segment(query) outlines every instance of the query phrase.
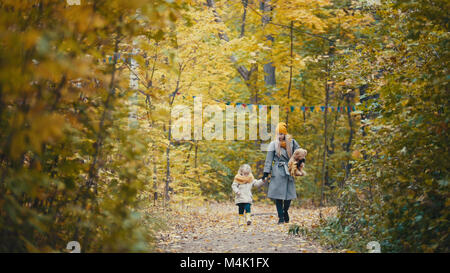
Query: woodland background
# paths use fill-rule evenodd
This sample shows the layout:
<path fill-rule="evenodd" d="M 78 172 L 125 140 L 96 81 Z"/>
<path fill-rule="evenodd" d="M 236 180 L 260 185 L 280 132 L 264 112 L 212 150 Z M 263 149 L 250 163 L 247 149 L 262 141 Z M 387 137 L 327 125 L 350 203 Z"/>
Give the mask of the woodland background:
<path fill-rule="evenodd" d="M 319 0 L 197 0 L 135 0 L 81 1 L 81 5 L 69 5 L 66 1 L 48 0 L 32 1 L 2 0 L 0 7 L 0 252 L 40 252 L 63 251 L 68 241 L 78 240 L 86 252 L 153 251 L 156 230 L 165 227 L 160 208 L 169 209 L 171 204 L 215 200 L 221 202 L 232 200 L 231 183 L 240 164 L 250 163 L 256 177 L 261 177 L 265 153 L 260 152 L 260 141 L 173 141 L 171 110 L 177 104 L 193 105 L 192 96 L 202 96 L 204 105 L 225 101 L 280 106 L 280 120 L 288 122 L 288 132 L 308 151 L 307 176 L 296 182 L 299 197 L 293 206 L 338 206 L 338 216 L 323 220 L 320 226 L 306 233 L 338 248 L 361 250 L 367 241 L 378 240 L 385 252 L 449 252 L 449 111 L 449 2 L 444 0 L 397 0 L 375 1 Z M 305 105 L 356 106 L 355 112 L 319 111 L 290 111 L 290 106 L 300 107 Z M 263 189 L 255 194 L 256 202 L 268 202 Z M 137 78 L 138 86 L 129 87 L 131 77 Z"/>

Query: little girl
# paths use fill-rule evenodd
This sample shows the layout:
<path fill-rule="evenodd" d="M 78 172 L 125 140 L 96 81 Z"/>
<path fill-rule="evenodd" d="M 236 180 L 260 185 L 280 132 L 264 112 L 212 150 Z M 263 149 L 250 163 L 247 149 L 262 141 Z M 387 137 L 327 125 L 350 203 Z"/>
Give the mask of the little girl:
<path fill-rule="evenodd" d="M 238 173 L 235 177 L 232 186 L 233 191 L 236 195 L 235 200 L 236 205 L 238 205 L 239 217 L 238 225 L 242 225 L 244 218 L 244 211 L 246 212 L 245 217 L 245 221 L 247 222 L 247 226 L 251 224 L 250 211 L 251 211 L 252 197 L 251 188 L 254 186 L 259 187 L 263 185 L 265 180 L 260 179 L 255 181 L 251 171 L 251 167 L 247 164 L 243 164 L 239 169 Z"/>

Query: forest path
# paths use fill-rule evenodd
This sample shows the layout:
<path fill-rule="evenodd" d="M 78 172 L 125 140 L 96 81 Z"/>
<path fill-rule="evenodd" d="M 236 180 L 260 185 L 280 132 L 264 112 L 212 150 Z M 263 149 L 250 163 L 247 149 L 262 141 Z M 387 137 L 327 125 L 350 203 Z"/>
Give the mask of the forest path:
<path fill-rule="evenodd" d="M 236 204 L 230 203 L 206 203 L 201 206 L 177 207 L 168 212 L 167 217 L 169 225 L 168 230 L 158 233 L 158 251 L 165 252 L 198 253 L 212 252 L 223 253 L 249 253 L 253 252 L 260 253 L 286 253 L 331 252 L 332 250 L 322 247 L 318 243 L 299 236 L 293 236 L 288 233 L 289 227 L 294 224 L 306 227 L 310 227 L 319 224 L 319 209 L 310 209 L 291 207 L 289 211 L 291 221 L 287 224 L 278 225 L 275 206 L 267 204 L 252 204 L 252 225 L 237 226 L 238 210 Z M 327 217 L 335 213 L 335 208 L 321 208 L 322 217 Z"/>

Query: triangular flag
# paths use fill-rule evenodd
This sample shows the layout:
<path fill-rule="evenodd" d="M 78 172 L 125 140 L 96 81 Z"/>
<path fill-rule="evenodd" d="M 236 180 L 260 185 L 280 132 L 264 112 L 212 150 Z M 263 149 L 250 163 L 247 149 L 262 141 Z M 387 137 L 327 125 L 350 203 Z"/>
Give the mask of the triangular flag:
<path fill-rule="evenodd" d="M 304 113 L 305 111 L 305 107 L 303 106 L 302 105 L 301 109 Z"/>
<path fill-rule="evenodd" d="M 324 112 L 325 108 L 325 106 L 320 106 L 322 112 Z"/>
<path fill-rule="evenodd" d="M 294 110 L 294 106 L 291 106 L 291 112 L 295 111 Z"/>
<path fill-rule="evenodd" d="M 312 106 L 310 108 L 311 112 L 314 112 L 314 108 L 316 107 Z"/>

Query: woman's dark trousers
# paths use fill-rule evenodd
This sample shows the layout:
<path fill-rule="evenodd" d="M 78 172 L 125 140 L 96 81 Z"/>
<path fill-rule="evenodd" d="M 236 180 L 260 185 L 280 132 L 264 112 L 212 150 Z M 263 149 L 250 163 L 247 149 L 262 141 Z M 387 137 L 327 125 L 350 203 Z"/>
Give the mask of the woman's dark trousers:
<path fill-rule="evenodd" d="M 288 210 L 290 206 L 291 200 L 286 200 L 276 199 L 275 202 L 279 219 L 279 223 L 288 223 L 289 221 L 289 217 Z"/>

